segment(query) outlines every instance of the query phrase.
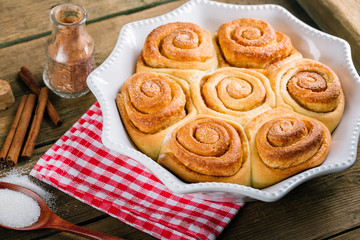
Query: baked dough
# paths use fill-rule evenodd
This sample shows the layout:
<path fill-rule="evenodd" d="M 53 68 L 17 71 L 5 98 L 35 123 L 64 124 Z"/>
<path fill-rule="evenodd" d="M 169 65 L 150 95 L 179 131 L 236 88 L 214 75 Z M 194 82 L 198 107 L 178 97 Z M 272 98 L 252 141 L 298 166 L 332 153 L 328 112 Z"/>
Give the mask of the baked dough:
<path fill-rule="evenodd" d="M 141 53 L 137 61 L 136 71 L 150 71 L 166 73 L 190 81 L 201 76 L 204 72 L 213 70 L 217 68 L 218 62 L 216 53 L 212 37 L 208 31 L 201 28 L 197 25 L 192 23 L 178 22 L 162 25 L 152 31 L 146 39 Z"/>
<path fill-rule="evenodd" d="M 168 169 L 187 182 L 223 182 L 234 183 L 244 185 L 250 185 L 250 168 L 249 147 L 248 142 L 241 125 L 231 121 L 199 114 L 196 119 L 178 127 L 166 136 L 159 156 L 158 163 Z"/>
<path fill-rule="evenodd" d="M 343 114 L 345 103 L 345 99 L 339 78 L 329 67 L 317 61 L 303 58 L 290 61 L 286 61 L 281 64 L 269 74 L 269 78 L 277 99 L 277 106 L 282 107 L 286 107 L 304 115 L 317 119 L 324 123 L 332 133 L 340 121 Z"/>
<path fill-rule="evenodd" d="M 275 108 L 259 115 L 248 123 L 244 127 L 247 136 L 249 140 L 251 156 L 251 166 L 252 186 L 256 188 L 264 188 L 274 184 L 299 172 L 320 165 L 325 159 L 331 146 L 331 134 L 327 127 L 319 121 L 294 112 L 284 108 Z"/>
<path fill-rule="evenodd" d="M 264 21 L 258 19 L 248 18 L 242 18 L 225 23 L 219 28 L 215 37 L 221 52 L 220 56 L 224 56 L 224 61 L 220 60 L 220 63 L 225 63 L 235 67 L 248 68 L 263 69 L 276 62 L 286 58 L 292 55 L 297 55 L 301 58 L 301 55 L 293 46 L 289 37 L 285 34 L 280 32 L 276 32 L 270 24 Z"/>
<path fill-rule="evenodd" d="M 153 159 L 157 159 L 161 146 L 161 144 L 166 134 L 182 122 L 196 115 L 196 111 L 191 101 L 189 94 L 189 88 L 187 83 L 183 80 L 167 75 L 157 73 L 145 72 L 133 74 L 123 85 L 116 98 L 116 102 L 121 116 L 122 121 L 130 137 L 136 146 L 144 153 Z"/>
<path fill-rule="evenodd" d="M 256 71 L 250 69 L 227 67 L 229 68 L 221 68 L 211 74 L 207 75 L 191 84 L 191 92 L 194 104 L 198 111 L 201 113 L 207 114 L 224 118 L 228 118 L 243 125 L 248 121 L 257 115 L 265 111 L 275 107 L 275 95 L 271 88 L 268 78 Z"/>
<path fill-rule="evenodd" d="M 330 68 L 319 62 L 305 58 L 294 48 L 289 37 L 285 34 L 275 31 L 269 23 L 256 19 L 244 18 L 224 23 L 213 36 L 206 30 L 192 23 L 175 22 L 160 26 L 152 31 L 145 40 L 144 46 L 136 64 L 136 73 L 125 82 L 116 97 L 116 101 L 124 126 L 131 139 L 140 150 L 186 182 L 221 182 L 232 183 L 260 188 L 268 187 L 304 170 L 320 165 L 326 159 L 331 143 L 331 133 L 340 122 L 344 109 L 345 101 L 339 78 Z"/>

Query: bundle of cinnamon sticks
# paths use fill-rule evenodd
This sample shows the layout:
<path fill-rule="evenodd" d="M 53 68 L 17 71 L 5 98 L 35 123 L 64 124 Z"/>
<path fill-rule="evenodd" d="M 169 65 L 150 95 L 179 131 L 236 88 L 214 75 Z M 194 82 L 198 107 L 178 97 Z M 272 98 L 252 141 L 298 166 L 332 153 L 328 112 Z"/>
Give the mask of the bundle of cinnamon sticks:
<path fill-rule="evenodd" d="M 33 152 L 45 110 L 46 110 L 50 118 L 57 126 L 61 125 L 62 121 L 52 104 L 48 99 L 48 95 L 49 89 L 46 87 L 41 88 L 27 66 L 23 66 L 18 74 L 19 78 L 28 86 L 33 93 L 26 95 L 22 97 L 18 108 L 5 141 L 0 152 L 0 163 L 2 163 L 11 166 L 15 166 L 17 163 L 19 158 L 25 160 L 30 159 Z M 36 106 L 34 117 L 32 118 L 35 106 Z M 26 136 L 27 136 L 25 144 L 23 144 Z M 36 97 L 38 99 L 36 105 Z"/>

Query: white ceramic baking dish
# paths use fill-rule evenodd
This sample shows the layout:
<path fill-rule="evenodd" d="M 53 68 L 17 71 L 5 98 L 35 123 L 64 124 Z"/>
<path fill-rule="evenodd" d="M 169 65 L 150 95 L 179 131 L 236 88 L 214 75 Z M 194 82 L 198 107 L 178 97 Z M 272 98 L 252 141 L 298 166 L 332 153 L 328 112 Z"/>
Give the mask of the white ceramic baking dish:
<path fill-rule="evenodd" d="M 104 145 L 110 149 L 133 158 L 141 163 L 155 175 L 173 192 L 179 194 L 192 194 L 197 197 L 215 201 L 247 201 L 252 200 L 273 201 L 278 200 L 298 185 L 315 177 L 349 168 L 356 160 L 356 156 L 360 122 L 360 112 L 357 106 L 360 102 L 360 81 L 352 61 L 350 47 L 346 41 L 317 30 L 307 25 L 295 17 L 285 9 L 276 5 L 237 5 L 201 0 L 196 0 L 188 2 L 171 12 L 154 18 L 128 23 L 121 30 L 115 47 L 110 55 L 95 71 L 91 73 L 87 80 L 88 85 L 100 104 L 103 114 L 103 123 L 102 140 Z M 225 183 L 185 183 L 151 159 L 135 149 L 122 124 L 115 102 L 116 95 L 124 81 L 134 73 L 136 61 L 143 46 L 145 38 L 155 28 L 166 23 L 178 21 L 192 22 L 213 33 L 217 30 L 222 23 L 239 18 L 247 17 L 256 18 L 269 22 L 275 29 L 290 36 L 294 46 L 306 57 L 322 62 L 332 68 L 337 74 L 341 80 L 346 99 L 346 105 L 343 117 L 339 125 L 332 135 L 332 145 L 329 153 L 323 164 L 295 175 L 272 186 L 261 190 L 250 187 Z"/>

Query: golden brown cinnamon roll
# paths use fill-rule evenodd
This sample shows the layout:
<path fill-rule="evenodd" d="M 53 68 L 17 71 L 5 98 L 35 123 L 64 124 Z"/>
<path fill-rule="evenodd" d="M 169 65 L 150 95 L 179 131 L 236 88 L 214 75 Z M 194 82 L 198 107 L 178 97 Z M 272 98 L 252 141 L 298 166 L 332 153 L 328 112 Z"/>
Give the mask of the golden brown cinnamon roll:
<path fill-rule="evenodd" d="M 340 81 L 338 77 L 330 68 L 323 64 L 314 60 L 306 59 L 300 59 L 296 60 L 285 62 L 275 69 L 268 75 L 277 98 L 277 106 L 291 108 L 297 112 L 317 119 L 323 122 L 328 127 L 330 131 L 334 130 L 340 121 L 343 114 L 345 104 L 345 100 Z"/>
<path fill-rule="evenodd" d="M 301 115 L 287 109 L 281 108 L 276 108 L 263 113 L 258 116 L 245 125 L 245 131 L 249 140 L 251 155 L 251 164 L 252 186 L 256 188 L 263 188 L 276 183 L 301 171 L 320 165 L 325 159 L 331 146 L 331 136 L 330 132 L 326 126 L 318 120 Z"/>
<path fill-rule="evenodd" d="M 211 35 L 209 32 L 192 23 L 178 22 L 173 23 L 169 23 L 158 27 L 151 32 L 146 39 L 141 53 L 138 59 L 137 64 L 136 71 L 153 71 L 167 73 L 190 81 L 194 78 L 196 78 L 203 74 L 203 71 L 209 71 L 215 69 L 218 63 L 214 45 Z"/>
<path fill-rule="evenodd" d="M 195 107 L 202 113 L 229 119 L 239 122 L 240 124 L 244 124 L 257 115 L 265 111 L 275 107 L 275 96 L 271 88 L 268 78 L 256 71 L 250 69 L 232 68 L 221 68 L 212 74 L 204 76 L 203 78 L 193 82 L 191 85 L 191 93 Z"/>
<path fill-rule="evenodd" d="M 293 46 L 289 37 L 285 33 L 276 32 L 270 24 L 264 21 L 258 19 L 246 18 L 242 18 L 224 23 L 220 27 L 215 35 L 215 40 L 218 44 L 219 49 L 220 66 L 231 66 L 245 68 L 263 69 L 265 74 L 267 68 L 271 65 L 288 57 L 297 58 L 303 57 Z"/>
<path fill-rule="evenodd" d="M 250 185 L 250 168 L 249 149 L 248 142 L 241 126 L 231 121 L 207 116 L 203 115 L 199 115 L 196 119 L 178 127 L 166 136 L 159 156 L 158 163 L 168 169 L 187 182 L 223 182 L 234 183 L 244 185 Z"/>
<path fill-rule="evenodd" d="M 163 139 L 168 132 L 184 121 L 195 116 L 196 111 L 191 102 L 189 94 L 188 84 L 183 80 L 163 74 L 147 72 L 141 72 L 133 75 L 123 84 L 117 96 L 116 101 L 121 117 L 123 123 L 129 135 L 134 143 L 141 151 L 153 159 L 157 159 Z"/>

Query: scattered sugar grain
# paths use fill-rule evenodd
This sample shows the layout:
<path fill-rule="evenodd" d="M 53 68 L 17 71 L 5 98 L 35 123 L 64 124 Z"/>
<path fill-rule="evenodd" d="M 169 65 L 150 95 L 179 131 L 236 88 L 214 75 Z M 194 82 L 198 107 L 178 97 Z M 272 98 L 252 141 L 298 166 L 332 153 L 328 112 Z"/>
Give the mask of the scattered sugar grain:
<path fill-rule="evenodd" d="M 41 212 L 40 207 L 36 201 L 32 198 L 22 193 L 15 191 L 7 189 L 0 189 L 0 223 L 7 226 L 17 228 L 21 228 L 26 227 L 31 225 L 37 221 L 39 217 Z"/>

